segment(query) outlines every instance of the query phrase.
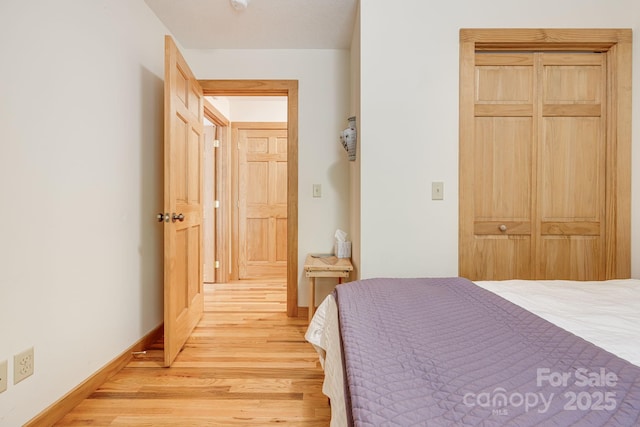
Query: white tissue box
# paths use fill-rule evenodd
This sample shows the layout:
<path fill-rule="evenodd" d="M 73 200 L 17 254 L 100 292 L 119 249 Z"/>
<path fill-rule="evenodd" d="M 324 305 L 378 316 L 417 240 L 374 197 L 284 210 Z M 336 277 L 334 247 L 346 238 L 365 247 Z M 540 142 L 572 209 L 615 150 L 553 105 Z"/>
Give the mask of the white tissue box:
<path fill-rule="evenodd" d="M 336 241 L 334 247 L 334 253 L 337 258 L 350 258 L 351 256 L 351 242 L 349 241 Z"/>

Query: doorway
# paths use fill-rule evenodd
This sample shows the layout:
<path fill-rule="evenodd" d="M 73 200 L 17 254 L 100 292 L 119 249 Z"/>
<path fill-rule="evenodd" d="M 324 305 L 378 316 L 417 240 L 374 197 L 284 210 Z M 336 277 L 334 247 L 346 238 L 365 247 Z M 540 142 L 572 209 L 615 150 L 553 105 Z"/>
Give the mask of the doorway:
<path fill-rule="evenodd" d="M 298 225 L 297 217 L 298 209 L 298 82 L 293 80 L 198 80 L 205 96 L 281 96 L 287 98 L 287 124 L 286 129 L 287 143 L 287 163 L 286 172 L 287 178 L 286 187 L 287 191 L 286 262 L 287 316 L 296 317 L 298 313 Z M 221 175 L 230 172 L 224 170 L 222 164 L 226 163 L 228 153 L 222 152 L 221 159 L 216 161 L 221 166 L 216 172 L 219 181 Z M 223 232 L 219 226 L 216 234 L 219 236 Z M 226 220 L 218 217 L 218 225 Z M 222 197 L 232 197 L 228 193 Z M 225 215 L 222 211 L 218 215 Z M 224 270 L 223 266 L 221 261 L 221 269 Z"/>

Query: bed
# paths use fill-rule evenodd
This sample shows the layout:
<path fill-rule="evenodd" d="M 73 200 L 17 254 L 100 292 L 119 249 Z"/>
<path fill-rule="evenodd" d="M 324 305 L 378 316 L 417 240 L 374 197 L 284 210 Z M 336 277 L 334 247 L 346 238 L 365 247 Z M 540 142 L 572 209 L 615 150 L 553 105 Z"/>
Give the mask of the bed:
<path fill-rule="evenodd" d="M 325 374 L 323 393 L 330 398 L 332 413 L 331 426 L 463 426 L 612 425 L 627 426 L 640 425 L 640 280 L 615 280 L 598 282 L 548 281 L 521 281 L 473 282 L 460 278 L 379 279 L 362 280 L 341 285 L 321 303 L 307 330 L 306 339 L 317 349 Z"/>

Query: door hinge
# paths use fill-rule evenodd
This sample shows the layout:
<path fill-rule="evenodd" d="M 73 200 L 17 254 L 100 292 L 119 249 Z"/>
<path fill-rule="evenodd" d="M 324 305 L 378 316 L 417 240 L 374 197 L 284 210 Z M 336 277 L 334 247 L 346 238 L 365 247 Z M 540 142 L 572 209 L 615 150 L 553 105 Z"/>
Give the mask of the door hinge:
<path fill-rule="evenodd" d="M 219 269 L 220 267 L 220 262 L 216 260 L 214 266 L 215 269 Z"/>
<path fill-rule="evenodd" d="M 217 200 L 215 200 L 214 203 L 214 208 L 217 209 L 220 207 L 220 202 Z"/>
<path fill-rule="evenodd" d="M 214 139 L 213 142 L 213 147 L 215 148 L 219 148 L 220 146 L 220 140 Z"/>

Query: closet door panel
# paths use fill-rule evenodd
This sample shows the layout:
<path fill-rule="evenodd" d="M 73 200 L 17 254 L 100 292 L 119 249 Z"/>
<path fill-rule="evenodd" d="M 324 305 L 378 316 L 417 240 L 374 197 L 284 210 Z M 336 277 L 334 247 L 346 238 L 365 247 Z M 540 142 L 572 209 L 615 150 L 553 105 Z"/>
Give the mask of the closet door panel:
<path fill-rule="evenodd" d="M 534 270 L 532 265 L 531 240 L 528 235 L 500 235 L 496 236 L 476 235 L 473 241 L 473 251 L 474 257 L 466 277 L 479 278 L 492 278 L 489 280 L 504 280 L 517 278 L 524 279 L 532 279 L 531 275 Z"/>
<path fill-rule="evenodd" d="M 468 262 L 461 266 L 462 274 L 473 279 L 488 278 L 532 278 L 533 271 L 532 252 L 532 190 L 534 159 L 533 85 L 535 77 L 533 63 L 533 54 L 519 53 L 484 53 L 476 55 L 474 99 L 474 139 L 471 164 L 467 165 L 474 185 L 474 191 L 466 201 L 473 212 L 473 222 L 467 226 L 471 231 L 464 250 L 469 252 Z"/>
<path fill-rule="evenodd" d="M 570 236 L 555 235 L 551 236 L 544 236 L 542 243 L 543 248 L 538 275 L 538 279 L 543 280 L 561 279 L 574 280 L 603 280 L 604 271 L 601 256 L 603 249 L 601 239 L 597 236 L 580 236 L 574 235 Z"/>
<path fill-rule="evenodd" d="M 539 147 L 539 171 L 538 216 L 540 224 L 540 234 L 537 254 L 539 260 L 538 277 L 580 280 L 602 280 L 605 276 L 605 251 L 604 239 L 606 149 L 605 126 L 602 101 L 605 97 L 605 78 L 602 53 L 545 53 L 541 57 L 542 113 Z"/>
<path fill-rule="evenodd" d="M 603 177 L 600 173 L 603 161 L 603 148 L 600 136 L 600 118 L 557 118 L 545 118 L 543 134 L 541 172 L 541 184 L 540 211 L 542 221 L 596 221 L 600 219 L 603 196 Z"/>
<path fill-rule="evenodd" d="M 530 117 L 483 117 L 476 119 L 476 137 L 475 164 L 482 166 L 474 168 L 474 181 L 477 187 L 474 197 L 474 204 L 476 215 L 476 221 L 530 221 L 531 207 L 531 176 L 532 160 L 531 156 L 532 144 L 532 121 Z"/>

